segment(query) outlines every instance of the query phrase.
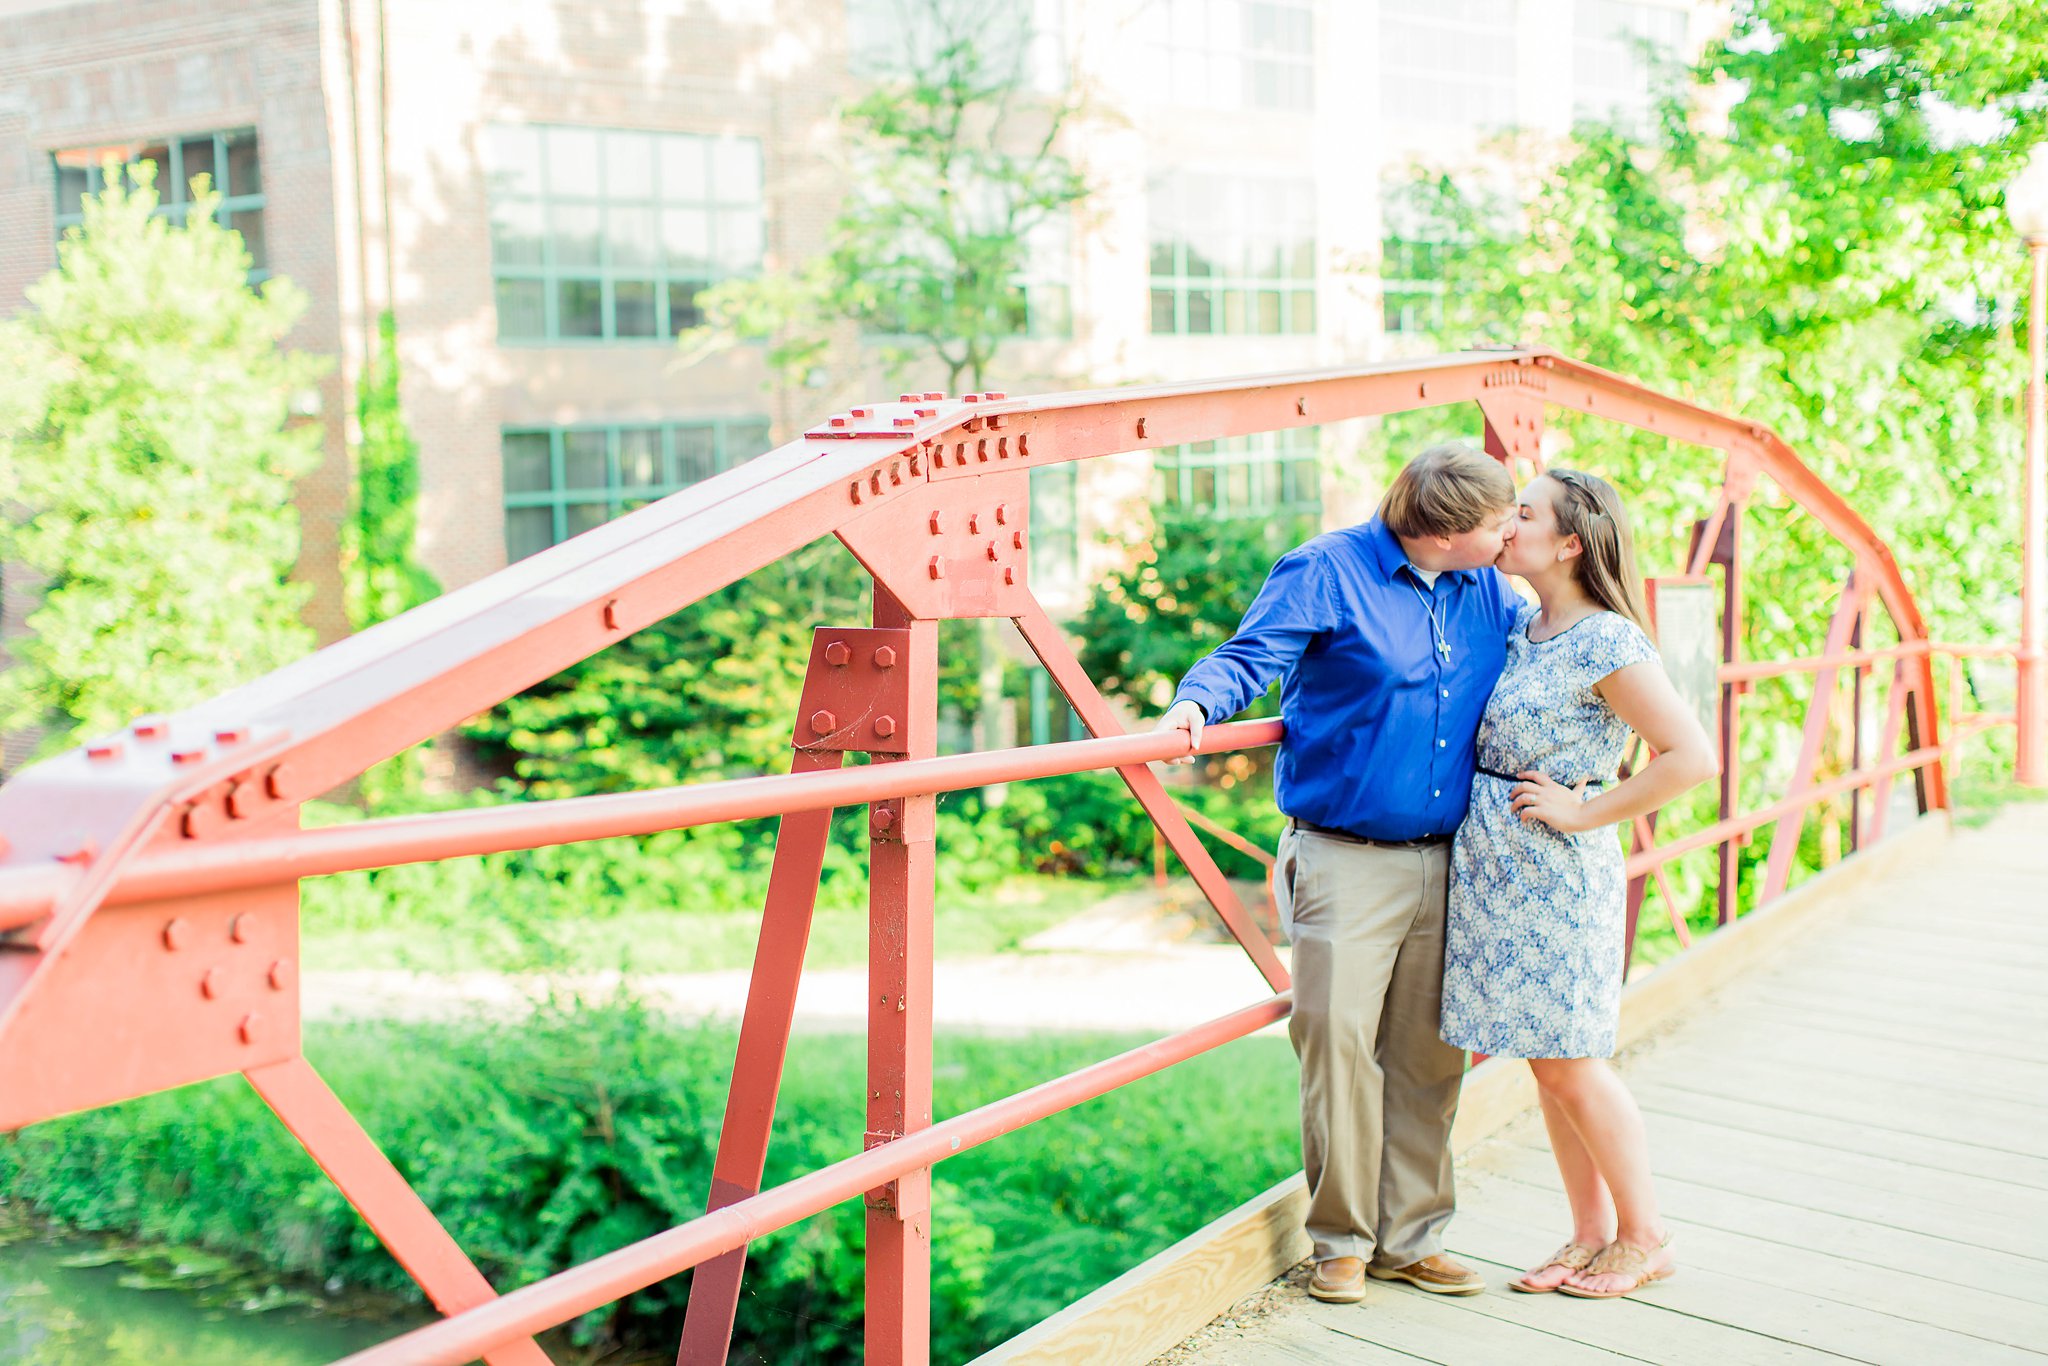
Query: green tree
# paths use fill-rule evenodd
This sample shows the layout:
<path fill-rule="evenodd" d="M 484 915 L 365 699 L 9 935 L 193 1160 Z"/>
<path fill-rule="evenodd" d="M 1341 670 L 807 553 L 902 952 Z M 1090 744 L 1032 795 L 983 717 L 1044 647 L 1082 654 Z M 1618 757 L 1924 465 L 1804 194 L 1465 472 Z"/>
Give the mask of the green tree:
<path fill-rule="evenodd" d="M 299 545 L 291 482 L 317 461 L 319 428 L 290 420 L 291 398 L 315 381 L 324 363 L 281 346 L 305 299 L 289 281 L 274 276 L 258 292 L 246 284 L 251 261 L 239 234 L 219 227 L 204 179 L 183 226 L 156 215 L 155 166 L 130 167 L 131 189 L 110 169 L 106 193 L 86 200 L 84 224 L 65 233 L 56 270 L 29 288 L 30 311 L 11 324 L 7 353 L 35 357 L 33 378 L 8 377 L 0 438 L 0 504 L 16 511 L 0 521 L 0 562 L 21 566 L 42 581 L 43 594 L 0 687 L 0 726 L 47 726 L 53 746 L 78 733 L 118 728 L 140 712 L 178 707 L 279 666 L 310 648 L 313 637 L 297 616 L 309 589 L 286 581 Z"/>
<path fill-rule="evenodd" d="M 881 346 L 896 368 L 935 361 L 947 370 L 946 392 L 979 390 L 1001 342 L 1027 329 L 1029 306 L 1023 284 L 1035 231 L 1046 227 L 1087 194 L 1082 176 L 1056 146 L 1079 107 L 1074 100 L 1035 97 L 1021 59 L 1028 37 L 1028 10 L 984 0 L 903 0 L 903 74 L 887 77 L 839 111 L 845 170 L 853 186 L 829 230 L 827 252 L 794 272 L 722 283 L 701 297 L 710 323 L 682 337 L 685 348 L 698 349 L 740 339 L 771 341 L 770 360 L 786 378 L 801 378 L 831 357 L 830 323 L 852 323 Z"/>
<path fill-rule="evenodd" d="M 359 631 L 438 596 L 441 586 L 416 558 L 419 449 L 402 416 L 394 317 L 388 309 L 379 316 L 377 344 L 359 386 L 358 413 L 360 435 L 355 452 L 355 485 L 350 517 L 343 528 L 342 559 L 347 614 L 352 628 Z"/>

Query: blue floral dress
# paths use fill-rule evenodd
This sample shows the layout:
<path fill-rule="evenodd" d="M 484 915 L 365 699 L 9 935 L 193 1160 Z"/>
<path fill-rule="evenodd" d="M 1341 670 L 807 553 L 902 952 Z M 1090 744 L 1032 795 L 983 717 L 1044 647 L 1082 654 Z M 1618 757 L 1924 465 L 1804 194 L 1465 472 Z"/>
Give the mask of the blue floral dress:
<path fill-rule="evenodd" d="M 1457 832 L 1452 853 L 1440 1035 L 1454 1046 L 1490 1055 L 1529 1058 L 1606 1057 L 1615 1050 L 1623 966 L 1626 879 L 1617 827 L 1567 835 L 1540 823 L 1524 823 L 1509 806 L 1513 782 L 1482 771 L 1475 776 L 1468 813 Z M 1531 641 L 1527 634 L 1537 608 L 1524 604 L 1509 635 L 1505 667 L 1476 732 L 1478 766 L 1502 775 L 1535 769 L 1571 787 L 1583 779 L 1612 783 L 1629 730 L 1593 686 L 1622 667 L 1657 658 L 1655 646 L 1636 624 L 1612 611 L 1595 613 L 1548 640 Z"/>

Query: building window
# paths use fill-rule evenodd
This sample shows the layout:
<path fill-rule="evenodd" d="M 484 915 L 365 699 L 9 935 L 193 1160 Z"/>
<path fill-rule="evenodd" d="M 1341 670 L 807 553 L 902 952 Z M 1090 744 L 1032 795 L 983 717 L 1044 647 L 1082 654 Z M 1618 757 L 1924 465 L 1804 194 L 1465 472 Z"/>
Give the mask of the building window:
<path fill-rule="evenodd" d="M 695 298 L 710 283 L 759 270 L 764 250 L 762 159 L 759 140 L 550 126 L 493 126 L 486 134 L 494 276 L 500 341 L 665 341 L 701 321 Z"/>
<path fill-rule="evenodd" d="M 501 433 L 507 562 L 517 561 L 654 500 L 695 484 L 769 449 L 769 424 L 763 417 L 677 423 L 508 430 Z"/>
<path fill-rule="evenodd" d="M 1194 443 L 1160 450 L 1154 457 L 1157 501 L 1185 509 L 1207 511 L 1219 519 L 1259 515 L 1312 515 L 1320 511 L 1319 428 L 1305 427 Z"/>
<path fill-rule="evenodd" d="M 83 222 L 83 197 L 100 193 L 105 187 L 103 166 L 109 159 L 125 166 L 147 161 L 156 165 L 155 189 L 161 202 L 155 213 L 183 226 L 193 202 L 192 180 L 204 175 L 221 198 L 215 209 L 216 222 L 241 233 L 253 263 L 249 278 L 253 284 L 269 277 L 265 223 L 265 197 L 254 129 L 241 129 L 179 136 L 162 140 L 67 149 L 53 153 L 57 210 L 55 222 L 57 235 Z"/>
<path fill-rule="evenodd" d="M 1649 115 L 1655 95 L 1654 80 L 1658 64 L 1678 58 L 1686 38 L 1687 16 L 1684 10 L 1620 0 L 1576 0 L 1574 15 L 1574 118 L 1582 120 L 1611 120 L 1624 123 L 1638 123 Z"/>
<path fill-rule="evenodd" d="M 1078 517 L 1078 462 L 1065 462 L 1036 468 L 1030 471 L 1030 573 L 1035 590 L 1057 595 L 1080 588 Z"/>
<path fill-rule="evenodd" d="M 1072 336 L 1071 289 L 1072 242 L 1068 215 L 1062 213 L 1040 222 L 1024 234 L 1024 268 L 1016 278 L 1015 296 L 1018 313 L 1015 324 L 1018 334 L 1034 338 L 1066 338 Z"/>
<path fill-rule="evenodd" d="M 1381 0 L 1382 113 L 1390 121 L 1487 129 L 1514 123 L 1517 80 L 1516 0 Z"/>
<path fill-rule="evenodd" d="M 1316 255 L 1313 182 L 1305 179 L 1251 178 L 1179 172 L 1155 187 L 1149 201 L 1151 331 L 1155 334 L 1313 334 L 1316 329 Z"/>
<path fill-rule="evenodd" d="M 1148 57 L 1149 95 L 1159 103 L 1230 110 L 1251 109 L 1310 111 L 1314 106 L 1314 7 L 1303 0 L 1151 0 L 1139 16 Z"/>
<path fill-rule="evenodd" d="M 956 34 L 973 39 L 983 76 L 1046 94 L 1063 90 L 1068 83 L 1063 0 L 1021 0 L 993 5 L 984 0 L 845 0 L 849 68 L 863 77 L 903 77 L 932 66 L 939 46 Z"/>

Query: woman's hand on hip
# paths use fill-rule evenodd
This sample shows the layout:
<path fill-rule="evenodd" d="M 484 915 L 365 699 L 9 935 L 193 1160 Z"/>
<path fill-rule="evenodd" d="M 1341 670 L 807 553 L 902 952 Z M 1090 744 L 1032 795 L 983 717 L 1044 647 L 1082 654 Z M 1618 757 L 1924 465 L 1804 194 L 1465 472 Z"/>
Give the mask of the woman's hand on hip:
<path fill-rule="evenodd" d="M 1538 771 L 1525 771 L 1517 774 L 1520 781 L 1511 790 L 1511 807 L 1524 823 L 1542 823 L 1562 833 L 1579 833 L 1591 828 L 1585 818 L 1583 803 L 1584 781 L 1576 788 L 1568 788 Z"/>

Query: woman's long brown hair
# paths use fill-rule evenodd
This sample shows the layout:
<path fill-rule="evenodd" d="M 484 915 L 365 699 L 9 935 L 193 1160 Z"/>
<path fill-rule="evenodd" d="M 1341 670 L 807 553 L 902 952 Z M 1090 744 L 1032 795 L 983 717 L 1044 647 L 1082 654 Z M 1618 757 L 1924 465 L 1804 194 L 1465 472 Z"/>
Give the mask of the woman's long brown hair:
<path fill-rule="evenodd" d="M 1551 468 L 1544 472 L 1563 492 L 1553 499 L 1554 516 L 1561 535 L 1578 535 L 1584 551 L 1577 559 L 1575 578 L 1595 603 L 1634 622 L 1654 638 L 1637 568 L 1632 531 L 1623 502 L 1611 484 L 1595 475 L 1569 469 Z"/>

